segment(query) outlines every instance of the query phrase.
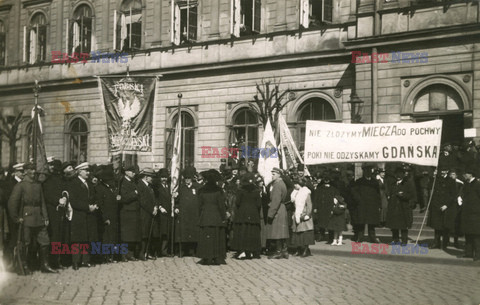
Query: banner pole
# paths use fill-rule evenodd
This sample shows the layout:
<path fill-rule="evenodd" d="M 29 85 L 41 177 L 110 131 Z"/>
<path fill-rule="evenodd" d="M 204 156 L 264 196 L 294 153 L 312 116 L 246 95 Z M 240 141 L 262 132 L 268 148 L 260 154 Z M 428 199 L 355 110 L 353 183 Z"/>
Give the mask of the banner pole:
<path fill-rule="evenodd" d="M 436 176 L 435 174 L 434 179 L 431 191 L 425 213 L 422 223 L 422 224 L 415 242 L 415 245 L 417 245 L 422 231 L 427 217 L 429 212 L 429 208 L 433 195 L 433 194 L 435 187 L 436 181 L 438 174 L 438 166 L 435 171 L 436 172 Z"/>

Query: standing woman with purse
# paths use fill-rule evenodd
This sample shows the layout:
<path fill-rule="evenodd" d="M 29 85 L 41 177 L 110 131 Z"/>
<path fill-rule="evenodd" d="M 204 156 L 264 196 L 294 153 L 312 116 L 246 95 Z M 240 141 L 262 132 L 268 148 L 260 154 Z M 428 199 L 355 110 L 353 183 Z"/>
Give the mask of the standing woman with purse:
<path fill-rule="evenodd" d="M 305 179 L 299 179 L 294 181 L 294 189 L 291 195 L 291 200 L 295 205 L 295 212 L 293 216 L 292 233 L 291 243 L 292 247 L 296 247 L 298 251 L 296 255 L 304 257 L 311 256 L 309 245 L 314 245 L 315 243 L 314 229 L 312 217 L 312 209 L 311 192 L 308 187 L 307 188 Z"/>

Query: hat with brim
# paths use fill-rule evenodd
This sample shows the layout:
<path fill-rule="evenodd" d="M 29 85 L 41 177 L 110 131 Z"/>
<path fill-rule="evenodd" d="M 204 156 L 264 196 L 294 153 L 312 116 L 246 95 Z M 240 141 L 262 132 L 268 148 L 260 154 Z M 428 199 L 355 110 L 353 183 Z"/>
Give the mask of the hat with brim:
<path fill-rule="evenodd" d="M 158 176 L 161 178 L 168 178 L 169 176 L 168 169 L 166 168 L 161 168 L 158 173 Z"/>
<path fill-rule="evenodd" d="M 73 164 L 71 162 L 67 161 L 65 161 L 64 163 L 63 161 L 61 168 L 63 172 L 67 167 L 72 166 L 73 169 Z"/>
<path fill-rule="evenodd" d="M 182 175 L 185 179 L 193 179 L 196 173 L 196 171 L 195 167 L 191 166 L 188 166 L 183 170 Z"/>
<path fill-rule="evenodd" d="M 90 166 L 88 162 L 84 162 L 75 167 L 75 170 L 85 170 L 89 169 Z"/>
<path fill-rule="evenodd" d="M 132 165 L 125 166 L 124 169 L 125 173 L 127 171 L 136 172 L 137 168 L 135 165 L 131 164 Z"/>
<path fill-rule="evenodd" d="M 282 170 L 276 167 L 274 167 L 271 171 L 271 173 L 277 173 L 281 175 L 282 174 Z"/>
<path fill-rule="evenodd" d="M 109 164 L 107 165 L 100 165 L 96 174 L 97 178 L 103 181 L 110 181 L 114 180 L 114 175 L 113 164 Z"/>
<path fill-rule="evenodd" d="M 155 175 L 155 171 L 151 168 L 145 168 L 138 174 L 142 176 L 147 176 L 154 177 Z"/>
<path fill-rule="evenodd" d="M 13 170 L 16 171 L 23 171 L 24 169 L 24 163 L 18 163 L 14 165 L 13 166 Z"/>
<path fill-rule="evenodd" d="M 54 156 L 50 156 L 48 157 L 47 158 L 47 163 L 49 164 L 54 163 L 52 162 L 56 159 L 55 158 Z"/>

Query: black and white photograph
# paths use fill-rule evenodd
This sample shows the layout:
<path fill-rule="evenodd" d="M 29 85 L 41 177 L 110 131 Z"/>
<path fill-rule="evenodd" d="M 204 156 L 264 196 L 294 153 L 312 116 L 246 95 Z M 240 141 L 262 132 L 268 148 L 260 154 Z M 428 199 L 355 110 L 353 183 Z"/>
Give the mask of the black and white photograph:
<path fill-rule="evenodd" d="M 238 305 L 372 305 L 479 305 L 480 295 L 480 0 L 0 0 L 0 305 L 121 305 L 125 304 Z"/>

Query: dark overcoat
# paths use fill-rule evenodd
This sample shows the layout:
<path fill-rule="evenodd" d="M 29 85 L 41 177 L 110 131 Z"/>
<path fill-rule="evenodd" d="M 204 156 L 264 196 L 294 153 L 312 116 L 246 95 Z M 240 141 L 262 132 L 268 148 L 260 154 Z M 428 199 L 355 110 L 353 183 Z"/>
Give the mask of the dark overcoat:
<path fill-rule="evenodd" d="M 199 222 L 199 187 L 193 184 L 189 188 L 186 184 L 182 184 L 179 189 L 179 195 L 176 201 L 176 206 L 175 207 L 179 209 L 179 213 L 176 217 L 175 242 L 198 242 Z"/>
<path fill-rule="evenodd" d="M 480 182 L 475 179 L 469 182 L 465 182 L 462 192 L 462 200 L 463 200 L 461 212 L 461 224 L 462 232 L 465 234 L 480 235 Z"/>
<path fill-rule="evenodd" d="M 51 242 L 65 242 L 65 235 L 64 231 L 65 229 L 64 225 L 66 217 L 65 216 L 65 207 L 57 207 L 59 204 L 59 200 L 62 196 L 62 192 L 64 189 L 63 179 L 62 179 L 61 175 L 53 174 L 48 176 L 47 180 L 43 184 L 43 190 L 44 196 L 49 218 L 49 228 L 50 238 Z"/>
<path fill-rule="evenodd" d="M 119 187 L 119 193 L 121 197 L 120 204 L 121 204 L 120 213 L 120 237 L 121 241 L 126 242 L 139 242 L 141 238 L 140 215 L 140 206 L 138 193 L 137 188 L 135 183 L 127 178 L 128 177 L 124 177 L 120 180 Z"/>
<path fill-rule="evenodd" d="M 199 227 L 226 227 L 226 215 L 225 196 L 223 192 L 220 188 L 216 188 L 205 186 L 200 190 L 199 199 Z"/>
<path fill-rule="evenodd" d="M 142 237 L 144 239 L 148 239 L 150 232 L 150 227 L 152 227 L 152 233 L 151 237 L 159 237 L 158 226 L 155 224 L 158 223 L 159 216 L 153 216 L 153 210 L 156 205 L 156 201 L 154 191 L 151 186 L 146 184 L 143 180 L 140 180 L 137 185 L 137 191 L 138 189 L 140 207 L 141 207 L 140 213 Z M 156 230 L 153 229 L 156 228 Z"/>
<path fill-rule="evenodd" d="M 446 229 L 453 232 L 455 228 L 455 221 L 457 213 L 457 207 L 456 184 L 454 180 L 447 176 L 447 177 L 438 176 L 436 179 L 436 184 L 434 188 L 429 209 L 429 215 L 428 226 L 436 230 L 442 230 Z M 441 211 L 441 207 L 445 205 L 448 207 L 445 211 Z"/>
<path fill-rule="evenodd" d="M 408 181 L 403 180 L 399 183 L 395 182 L 389 185 L 387 189 L 388 191 L 388 196 L 389 200 L 387 213 L 386 226 L 391 229 L 397 229 L 399 230 L 408 229 L 412 226 L 413 220 L 413 213 L 411 204 L 415 197 L 414 192 L 415 191 L 412 186 Z"/>
<path fill-rule="evenodd" d="M 234 222 L 239 224 L 243 223 L 254 224 L 260 224 L 260 212 L 262 201 L 259 190 L 255 187 L 244 187 L 239 189 L 235 203 L 237 208 L 237 213 Z"/>
<path fill-rule="evenodd" d="M 378 225 L 380 221 L 381 203 L 380 188 L 377 180 L 373 178 L 369 180 L 364 177 L 357 179 L 352 189 L 352 194 L 357 204 L 356 214 L 354 218 L 357 224 L 363 224 Z"/>
<path fill-rule="evenodd" d="M 162 235 L 167 236 L 167 238 L 170 238 L 172 222 L 171 211 L 171 207 L 172 206 L 171 197 L 170 186 L 167 182 L 165 187 L 160 183 L 158 187 L 158 204 L 165 209 L 168 213 L 163 213 L 159 212 L 160 214 L 160 219 L 159 234 Z"/>
<path fill-rule="evenodd" d="M 104 222 L 103 243 L 118 243 L 119 239 L 118 229 L 119 225 L 119 204 L 116 199 L 116 189 L 112 186 L 101 181 L 96 185 L 96 191 L 97 203 L 101 211 L 102 219 L 103 224 Z M 110 224 L 106 226 L 105 221 L 109 220 Z"/>
<path fill-rule="evenodd" d="M 327 228 L 330 218 L 331 213 L 334 203 L 334 197 L 341 194 L 336 188 L 330 184 L 322 184 L 321 186 L 317 186 L 313 196 L 314 200 L 313 205 L 313 215 L 315 226 L 318 226 L 320 228 Z"/>
<path fill-rule="evenodd" d="M 87 181 L 88 189 L 78 176 L 68 182 L 65 186 L 69 194 L 69 198 L 73 211 L 70 229 L 70 236 L 71 242 L 83 242 L 96 241 L 97 235 L 97 225 L 88 220 L 90 212 L 89 205 L 94 204 L 94 186 Z M 90 227 L 91 224 L 94 227 Z"/>
<path fill-rule="evenodd" d="M 8 208 L 9 214 L 15 223 L 18 223 L 19 218 L 23 218 L 25 227 L 41 227 L 45 226 L 45 221 L 48 220 L 48 214 L 45 203 L 41 184 L 31 179 L 30 177 L 26 176 L 23 181 L 15 185 L 8 201 Z M 23 202 L 23 211 L 19 210 Z"/>

